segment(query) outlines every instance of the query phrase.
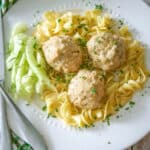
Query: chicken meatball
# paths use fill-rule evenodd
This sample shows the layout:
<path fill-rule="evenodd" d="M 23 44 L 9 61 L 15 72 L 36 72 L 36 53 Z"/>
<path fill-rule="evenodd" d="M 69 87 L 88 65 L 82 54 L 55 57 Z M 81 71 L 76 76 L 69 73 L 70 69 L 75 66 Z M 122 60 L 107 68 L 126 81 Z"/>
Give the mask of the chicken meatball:
<path fill-rule="evenodd" d="M 52 37 L 47 41 L 43 44 L 43 50 L 47 63 L 57 71 L 60 72 L 65 73 L 69 73 L 78 71 L 79 68 L 82 62 L 82 53 L 80 48 L 76 43 L 70 36 L 63 35 L 61 36 L 54 36 Z"/>
<path fill-rule="evenodd" d="M 110 71 L 115 69 L 119 67 L 125 62 L 126 58 L 126 48 L 125 43 L 123 39 L 117 35 L 114 35 L 110 33 L 101 33 L 99 34 L 94 36 L 89 40 L 87 44 L 88 52 L 93 61 L 93 65 L 98 68 L 100 68 L 106 71 Z"/>
<path fill-rule="evenodd" d="M 96 71 L 80 70 L 78 73 L 71 81 L 68 88 L 68 94 L 72 103 L 77 107 L 79 108 L 86 109 L 93 109 L 98 108 L 102 105 L 104 94 L 104 81 L 100 79 L 97 72 Z"/>

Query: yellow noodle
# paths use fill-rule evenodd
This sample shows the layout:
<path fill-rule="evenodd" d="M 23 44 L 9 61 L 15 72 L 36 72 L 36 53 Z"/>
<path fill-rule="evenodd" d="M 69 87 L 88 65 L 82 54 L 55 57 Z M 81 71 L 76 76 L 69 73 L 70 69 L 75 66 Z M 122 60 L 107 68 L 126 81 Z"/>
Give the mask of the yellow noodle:
<path fill-rule="evenodd" d="M 72 126 L 80 127 L 84 127 L 91 126 L 95 122 L 99 120 L 104 120 L 110 115 L 114 114 L 119 106 L 124 105 L 129 101 L 134 93 L 139 90 L 143 88 L 148 76 L 148 72 L 145 66 L 144 61 L 144 49 L 140 42 L 134 39 L 131 32 L 129 31 L 127 26 L 118 27 L 118 22 L 110 17 L 109 15 L 103 15 L 100 10 L 91 10 L 86 12 L 82 15 L 74 14 L 70 12 L 63 13 L 49 12 L 45 13 L 41 22 L 36 28 L 36 30 L 34 34 L 42 43 L 47 40 L 52 36 L 57 35 L 70 35 L 76 40 L 80 39 L 88 41 L 90 37 L 98 33 L 103 32 L 111 32 L 115 34 L 119 34 L 125 41 L 127 46 L 127 60 L 125 64 L 115 71 L 109 73 L 105 73 L 99 70 L 100 76 L 105 79 L 105 87 L 106 95 L 103 106 L 101 108 L 94 110 L 82 110 L 73 106 L 70 101 L 67 92 L 68 85 L 70 81 L 75 74 L 69 74 L 63 75 L 56 72 L 52 69 L 49 70 L 49 75 L 51 82 L 55 85 L 58 90 L 58 93 L 51 93 L 50 91 L 46 91 L 43 93 L 43 97 L 46 103 L 48 113 L 53 115 L 64 120 L 68 124 Z M 86 48 L 83 46 L 84 56 L 84 68 L 92 69 L 91 61 L 88 57 Z"/>

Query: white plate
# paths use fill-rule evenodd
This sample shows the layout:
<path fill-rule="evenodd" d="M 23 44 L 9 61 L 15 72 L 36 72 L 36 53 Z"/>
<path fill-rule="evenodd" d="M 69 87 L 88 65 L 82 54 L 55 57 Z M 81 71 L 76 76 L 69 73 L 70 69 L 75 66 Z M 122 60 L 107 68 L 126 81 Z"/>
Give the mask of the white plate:
<path fill-rule="evenodd" d="M 101 123 L 97 123 L 96 127 L 88 129 L 81 130 L 67 127 L 59 120 L 55 119 L 46 119 L 46 115 L 39 109 L 35 103 L 30 106 L 26 106 L 24 101 L 17 103 L 23 112 L 35 126 L 40 132 L 44 137 L 50 150 L 111 150 L 118 150 L 126 148 L 136 142 L 146 134 L 150 131 L 150 93 L 147 87 L 150 83 L 148 82 L 144 90 L 136 94 L 133 99 L 136 103 L 135 107 L 129 111 L 125 111 L 124 108 L 118 113 L 122 116 L 118 120 L 114 116 L 111 121 L 111 125 L 107 127 L 107 124 Z M 76 9 L 93 9 L 95 4 L 103 4 L 111 12 L 114 17 L 124 18 L 129 24 L 135 34 L 137 38 L 147 45 L 146 58 L 147 56 L 147 65 L 149 62 L 149 69 L 150 67 L 150 61 L 148 57 L 150 58 L 150 8 L 146 5 L 140 0 L 111 0 L 107 1 L 85 0 L 39 0 L 38 1 L 32 0 L 19 0 L 7 13 L 4 18 L 5 38 L 6 44 L 10 36 L 10 32 L 14 24 L 18 22 L 23 21 L 31 25 L 34 21 L 33 15 L 36 14 L 37 10 L 41 13 L 46 10 L 56 10 L 58 11 Z M 9 108 L 9 122 L 11 127 L 20 135 L 20 130 L 19 126 L 13 116 L 13 112 Z M 145 92 L 144 96 L 140 95 Z"/>

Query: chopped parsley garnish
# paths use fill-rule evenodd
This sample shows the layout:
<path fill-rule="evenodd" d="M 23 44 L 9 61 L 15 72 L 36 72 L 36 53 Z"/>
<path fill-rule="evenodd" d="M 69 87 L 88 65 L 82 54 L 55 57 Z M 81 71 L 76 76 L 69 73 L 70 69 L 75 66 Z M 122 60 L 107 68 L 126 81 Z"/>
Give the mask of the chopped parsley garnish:
<path fill-rule="evenodd" d="M 119 108 L 122 108 L 123 107 L 120 103 L 119 106 Z"/>
<path fill-rule="evenodd" d="M 40 68 L 42 66 L 39 64 L 37 64 L 36 67 Z"/>
<path fill-rule="evenodd" d="M 95 88 L 93 88 L 95 87 L 91 88 L 91 92 L 92 94 L 96 94 L 96 92 L 97 92 Z"/>
<path fill-rule="evenodd" d="M 115 117 L 118 119 L 121 117 L 118 115 Z"/>
<path fill-rule="evenodd" d="M 97 116 L 94 116 L 95 121 L 97 118 Z"/>
<path fill-rule="evenodd" d="M 59 18 L 58 21 L 59 22 L 63 21 Z"/>
<path fill-rule="evenodd" d="M 47 110 L 47 106 L 45 104 L 42 108 L 43 111 L 46 111 Z"/>
<path fill-rule="evenodd" d="M 86 31 L 90 30 L 86 27 L 84 27 L 84 30 Z"/>
<path fill-rule="evenodd" d="M 91 127 L 95 127 L 95 125 L 93 124 L 91 124 Z"/>
<path fill-rule="evenodd" d="M 96 41 L 97 43 L 101 43 L 101 39 L 98 37 L 97 36 Z"/>
<path fill-rule="evenodd" d="M 31 104 L 27 103 L 26 102 L 26 106 L 29 106 Z"/>
<path fill-rule="evenodd" d="M 124 24 L 123 20 L 120 19 L 119 22 L 121 26 Z"/>
<path fill-rule="evenodd" d="M 56 116 L 50 113 L 48 113 L 47 118 L 51 117 L 56 118 Z"/>
<path fill-rule="evenodd" d="M 88 125 L 84 125 L 85 129 L 86 128 L 90 127 Z"/>
<path fill-rule="evenodd" d="M 129 110 L 129 107 L 126 107 L 125 110 Z"/>
<path fill-rule="evenodd" d="M 87 25 L 83 23 L 84 24 L 81 24 L 77 27 L 80 28 L 85 27 Z"/>
<path fill-rule="evenodd" d="M 115 111 L 119 111 L 119 108 L 116 108 Z"/>
<path fill-rule="evenodd" d="M 135 105 L 135 102 L 131 101 L 129 103 L 130 107 L 131 106 Z"/>
<path fill-rule="evenodd" d="M 118 71 L 122 74 L 125 72 L 122 70 Z"/>
<path fill-rule="evenodd" d="M 58 109 L 56 107 L 55 111 L 58 112 Z"/>
<path fill-rule="evenodd" d="M 66 33 L 69 32 L 69 31 L 65 29 L 61 30 Z"/>
<path fill-rule="evenodd" d="M 94 50 L 94 54 L 98 55 L 96 54 L 98 54 L 96 50 Z"/>
<path fill-rule="evenodd" d="M 35 50 L 37 46 L 37 42 L 34 42 L 33 47 Z"/>
<path fill-rule="evenodd" d="M 78 26 L 78 28 L 82 28 L 87 31 L 88 31 L 88 29 L 87 24 L 83 24 L 85 23 L 81 24 Z"/>
<path fill-rule="evenodd" d="M 59 81 L 61 80 L 61 77 L 58 75 L 56 75 L 56 80 Z"/>
<path fill-rule="evenodd" d="M 100 80 L 102 80 L 106 77 L 105 76 L 104 74 L 100 74 L 99 77 Z"/>
<path fill-rule="evenodd" d="M 111 115 L 108 115 L 106 118 L 107 125 L 110 126 L 110 119 Z"/>
<path fill-rule="evenodd" d="M 86 45 L 87 41 L 84 39 L 79 38 L 78 40 L 77 40 L 80 46 L 82 47 L 86 47 Z"/>
<path fill-rule="evenodd" d="M 82 78 L 84 80 L 88 79 L 84 76 L 79 77 Z"/>
<path fill-rule="evenodd" d="M 111 43 L 113 43 L 113 45 L 117 45 L 119 43 L 115 40 Z"/>
<path fill-rule="evenodd" d="M 109 142 L 108 140 L 108 144 L 111 144 L 110 140 Z"/>
<path fill-rule="evenodd" d="M 95 8 L 96 9 L 103 11 L 102 10 L 104 9 L 102 5 L 101 4 L 97 5 L 96 3 Z"/>

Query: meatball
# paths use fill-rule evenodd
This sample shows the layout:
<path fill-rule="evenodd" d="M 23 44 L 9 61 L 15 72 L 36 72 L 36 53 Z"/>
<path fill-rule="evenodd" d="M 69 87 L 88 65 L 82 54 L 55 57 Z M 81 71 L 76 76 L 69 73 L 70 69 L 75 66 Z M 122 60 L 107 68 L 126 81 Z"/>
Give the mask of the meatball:
<path fill-rule="evenodd" d="M 78 71 L 79 68 L 82 62 L 82 53 L 80 48 L 70 36 L 63 35 L 61 36 L 54 36 L 52 37 L 47 41 L 43 44 L 43 50 L 47 63 L 57 71 L 60 72 L 65 73 L 69 73 Z"/>
<path fill-rule="evenodd" d="M 125 62 L 126 58 L 126 48 L 125 43 L 123 39 L 117 35 L 114 35 L 110 33 L 101 33 L 99 34 L 94 36 L 89 40 L 87 44 L 88 52 L 93 61 L 93 64 L 95 67 L 103 69 L 105 71 L 110 71 L 115 69 L 119 67 Z"/>
<path fill-rule="evenodd" d="M 70 99 L 73 104 L 79 108 L 86 109 L 93 109 L 98 108 L 102 105 L 104 94 L 104 81 L 100 79 L 97 72 L 96 71 L 80 70 L 78 73 L 71 81 L 68 88 L 68 94 Z"/>

